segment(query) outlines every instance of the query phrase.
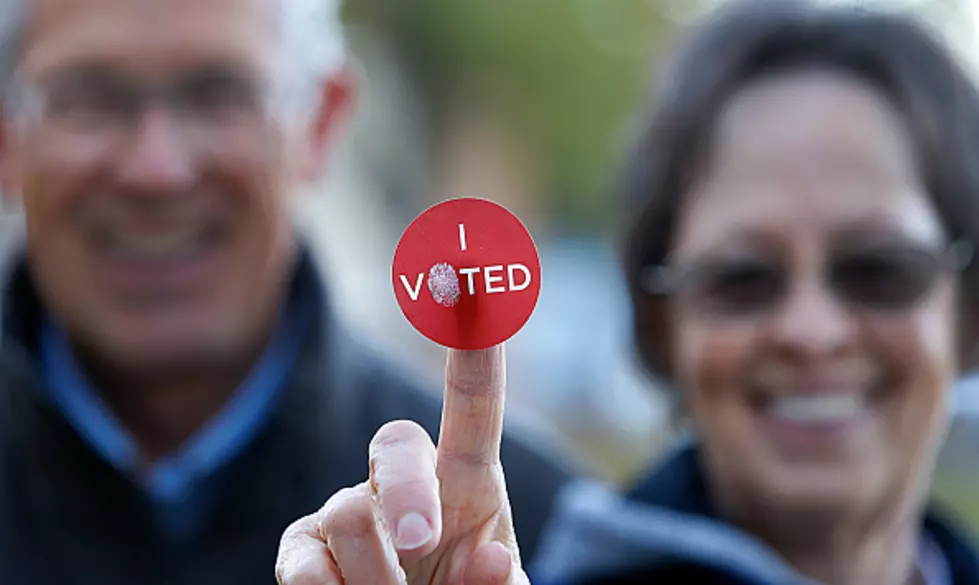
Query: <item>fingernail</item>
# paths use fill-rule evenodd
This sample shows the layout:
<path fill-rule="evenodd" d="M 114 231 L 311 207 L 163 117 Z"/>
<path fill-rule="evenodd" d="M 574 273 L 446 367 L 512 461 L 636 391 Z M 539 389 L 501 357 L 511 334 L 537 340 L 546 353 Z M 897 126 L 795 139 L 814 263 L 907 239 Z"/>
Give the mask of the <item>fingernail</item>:
<path fill-rule="evenodd" d="M 397 523 L 395 538 L 395 545 L 399 550 L 408 551 L 422 547 L 432 539 L 432 531 L 427 520 L 422 515 L 413 512 L 404 515 Z"/>

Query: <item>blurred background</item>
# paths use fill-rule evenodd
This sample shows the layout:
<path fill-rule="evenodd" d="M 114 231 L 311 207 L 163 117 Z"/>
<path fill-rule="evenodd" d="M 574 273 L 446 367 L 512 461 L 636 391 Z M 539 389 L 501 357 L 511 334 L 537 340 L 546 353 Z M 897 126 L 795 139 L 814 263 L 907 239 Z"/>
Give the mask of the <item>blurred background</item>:
<path fill-rule="evenodd" d="M 360 92 L 355 118 L 335 152 L 324 184 L 300 198 L 301 216 L 309 222 L 331 271 L 335 302 L 349 325 L 383 353 L 426 376 L 441 377 L 445 351 L 415 332 L 399 311 L 391 286 L 390 265 L 398 238 L 414 217 L 436 202 L 455 197 L 480 197 L 499 202 L 518 215 L 533 233 L 543 261 L 542 297 L 530 322 L 508 345 L 509 423 L 575 460 L 588 474 L 622 483 L 646 466 L 667 437 L 669 401 L 636 367 L 631 348 L 628 304 L 618 267 L 614 199 L 610 189 L 616 162 L 632 128 L 632 114 L 643 98 L 656 58 L 683 22 L 715 3 L 690 0 L 415 0 L 411 2 L 347 1 L 344 14 Z M 979 529 L 979 380 L 965 379 L 955 393 L 956 421 L 940 466 L 938 492 Z M 920 13 L 959 50 L 979 75 L 979 4 L 969 0 L 925 0 L 900 3 Z"/>

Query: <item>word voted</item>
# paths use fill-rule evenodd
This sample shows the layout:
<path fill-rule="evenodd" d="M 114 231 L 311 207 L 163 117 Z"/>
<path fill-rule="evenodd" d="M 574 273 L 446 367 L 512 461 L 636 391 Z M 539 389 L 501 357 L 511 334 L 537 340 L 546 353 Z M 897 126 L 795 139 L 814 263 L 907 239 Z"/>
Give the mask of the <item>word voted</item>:
<path fill-rule="evenodd" d="M 437 264 L 430 270 L 429 275 L 430 281 L 437 273 L 442 279 L 448 274 L 452 281 L 453 288 L 460 293 L 458 283 L 460 274 L 466 278 L 468 295 L 472 296 L 476 294 L 478 275 L 482 276 L 482 288 L 486 294 L 494 294 L 523 291 L 529 287 L 532 281 L 532 274 L 529 268 L 522 263 L 504 264 L 479 267 L 467 267 L 459 269 L 457 275 L 454 268 L 445 264 Z M 399 275 L 399 279 L 412 301 L 418 300 L 425 278 L 426 272 L 419 272 L 413 285 L 405 274 Z M 460 248 L 464 253 L 467 249 L 466 234 L 464 224 L 459 224 L 459 236 Z M 438 283 L 435 288 L 444 288 L 446 284 Z M 436 270 L 443 266 L 445 270 Z M 434 287 L 431 281 L 429 289 Z"/>

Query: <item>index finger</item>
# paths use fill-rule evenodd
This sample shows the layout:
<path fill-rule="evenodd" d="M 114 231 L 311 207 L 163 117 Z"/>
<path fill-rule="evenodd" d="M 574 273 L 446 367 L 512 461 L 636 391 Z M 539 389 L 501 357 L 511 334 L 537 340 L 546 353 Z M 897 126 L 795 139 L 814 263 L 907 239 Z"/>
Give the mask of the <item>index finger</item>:
<path fill-rule="evenodd" d="M 446 380 L 441 429 L 438 447 L 438 465 L 440 469 L 450 466 L 479 469 L 494 468 L 499 465 L 504 413 L 506 378 L 504 348 L 502 344 L 487 349 L 479 350 L 449 350 L 446 371 Z"/>

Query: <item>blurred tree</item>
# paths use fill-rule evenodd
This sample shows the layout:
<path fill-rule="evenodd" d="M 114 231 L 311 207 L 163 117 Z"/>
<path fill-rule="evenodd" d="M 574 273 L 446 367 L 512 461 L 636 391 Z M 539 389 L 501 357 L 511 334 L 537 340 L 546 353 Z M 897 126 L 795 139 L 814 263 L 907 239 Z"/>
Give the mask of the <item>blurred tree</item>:
<path fill-rule="evenodd" d="M 591 232 L 603 228 L 611 216 L 607 185 L 627 123 L 649 80 L 651 60 L 675 25 L 675 17 L 695 3 L 688 0 L 418 0 L 406 2 L 361 0 L 346 3 L 347 21 L 366 26 L 386 37 L 400 50 L 403 62 L 425 97 L 435 125 L 446 103 L 463 95 L 491 101 L 494 107 L 503 108 L 525 135 L 548 188 L 540 207 L 563 224 L 560 228 L 575 232 Z"/>

